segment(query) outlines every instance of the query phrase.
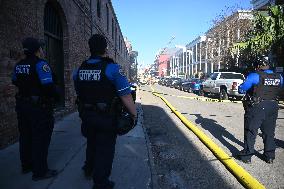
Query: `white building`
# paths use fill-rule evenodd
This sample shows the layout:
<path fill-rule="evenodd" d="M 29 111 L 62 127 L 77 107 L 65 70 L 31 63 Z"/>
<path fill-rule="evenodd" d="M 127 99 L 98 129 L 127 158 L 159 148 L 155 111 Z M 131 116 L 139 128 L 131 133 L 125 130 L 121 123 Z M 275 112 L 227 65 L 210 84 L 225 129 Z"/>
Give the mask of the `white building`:
<path fill-rule="evenodd" d="M 213 70 L 212 66 L 208 67 L 207 62 L 207 53 L 206 40 L 206 36 L 200 36 L 188 44 L 186 45 L 186 49 L 190 52 L 189 55 L 189 64 L 187 70 L 189 71 L 187 72 L 190 77 L 199 77 L 199 74 L 202 73 L 211 73 L 214 71 Z"/>
<path fill-rule="evenodd" d="M 183 77 L 188 78 L 189 76 L 189 69 L 188 71 L 190 61 L 190 57 L 191 51 L 185 48 L 187 47 L 184 46 L 176 46 L 177 50 L 171 57 L 170 60 L 170 76 L 179 77 Z"/>

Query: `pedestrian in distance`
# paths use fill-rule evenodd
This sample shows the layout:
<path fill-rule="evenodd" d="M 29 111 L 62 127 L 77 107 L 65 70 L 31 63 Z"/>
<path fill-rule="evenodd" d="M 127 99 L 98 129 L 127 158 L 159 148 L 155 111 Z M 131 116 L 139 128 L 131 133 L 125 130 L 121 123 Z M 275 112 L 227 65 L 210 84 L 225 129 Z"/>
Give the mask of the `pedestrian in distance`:
<path fill-rule="evenodd" d="M 276 122 L 278 115 L 278 109 L 279 109 L 277 100 L 280 90 L 283 85 L 283 79 L 281 75 L 273 72 L 270 68 L 269 62 L 267 57 L 261 56 L 259 59 L 257 68 L 256 72 L 249 73 L 244 83 L 239 86 L 239 93 L 246 93 L 243 102 L 244 107 L 245 111 L 244 118 L 244 149 L 238 154 L 238 158 L 245 163 L 251 163 L 251 158 L 255 153 L 254 146 L 259 127 L 261 129 L 264 146 L 264 159 L 267 163 L 271 164 L 275 158 L 275 143 L 274 139 L 275 133 Z"/>
<path fill-rule="evenodd" d="M 48 150 L 54 125 L 53 108 L 54 103 L 59 100 L 59 95 L 54 82 L 51 69 L 48 63 L 43 59 L 44 55 L 41 43 L 37 39 L 29 37 L 23 40 L 22 44 L 24 49 L 25 58 L 19 61 L 15 66 L 13 73 L 12 83 L 19 89 L 16 95 L 16 108 L 18 123 L 18 127 L 20 135 L 19 138 L 19 145 L 20 157 L 22 168 L 22 173 L 27 173 L 31 171 L 33 172 L 32 179 L 35 181 L 56 176 L 58 171 L 54 170 L 49 170 L 47 162 Z"/>
<path fill-rule="evenodd" d="M 110 189 L 114 187 L 114 182 L 109 180 L 109 177 L 111 173 L 114 156 L 117 133 L 118 117 L 120 113 L 119 102 L 120 100 L 128 111 L 134 125 L 134 123 L 137 118 L 136 108 L 132 99 L 130 86 L 127 79 L 122 70 L 122 68 L 106 55 L 107 51 L 107 42 L 104 36 L 99 34 L 94 34 L 89 40 L 89 45 L 91 56 L 81 64 L 78 70 L 75 71 L 73 77 L 76 91 L 78 98 L 77 102 L 79 109 L 80 118 L 82 119 L 82 126 L 83 135 L 87 137 L 86 160 L 84 165 L 82 168 L 86 177 L 93 177 L 94 184 L 93 189 Z"/>

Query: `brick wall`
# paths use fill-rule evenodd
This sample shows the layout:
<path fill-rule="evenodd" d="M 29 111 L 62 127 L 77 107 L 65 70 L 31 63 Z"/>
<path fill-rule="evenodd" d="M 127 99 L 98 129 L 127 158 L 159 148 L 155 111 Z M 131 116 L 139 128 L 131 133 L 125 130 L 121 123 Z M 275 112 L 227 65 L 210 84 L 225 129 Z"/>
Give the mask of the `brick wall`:
<path fill-rule="evenodd" d="M 15 101 L 14 96 L 16 92 L 16 88 L 11 83 L 11 75 L 15 64 L 22 56 L 22 52 L 21 41 L 28 36 L 32 36 L 37 38 L 44 39 L 44 10 L 47 0 L 17 0 L 13 1 L 7 0 L 1 0 L 0 3 L 0 89 L 0 149 L 17 141 L 18 137 L 17 122 L 16 115 L 14 110 L 15 106 Z M 63 29 L 64 72 L 65 92 L 65 108 L 58 113 L 63 114 L 74 110 L 75 93 L 72 78 L 72 73 L 74 69 L 78 67 L 81 62 L 89 56 L 89 51 L 87 43 L 92 31 L 95 33 L 101 33 L 107 36 L 109 42 L 110 50 L 109 54 L 127 69 L 128 56 L 122 56 L 123 48 L 119 50 L 111 36 L 111 19 L 114 18 L 116 27 L 118 28 L 118 35 L 122 36 L 116 16 L 109 0 L 101 0 L 101 19 L 97 18 L 96 9 L 96 0 L 82 0 L 49 0 L 52 4 L 54 8 L 60 16 Z M 109 33 L 106 29 L 106 3 L 109 8 Z M 93 9 L 93 15 L 90 14 L 90 4 Z M 121 46 L 126 48 L 124 42 Z M 91 22 L 93 17 L 93 25 Z"/>
<path fill-rule="evenodd" d="M 14 1 L 2 0 L 0 6 L 0 47 L 1 45 L 0 54 L 0 121 L 0 148 L 16 141 L 18 136 L 17 127 L 17 122 L 16 115 L 14 109 L 15 105 L 15 101 L 14 96 L 16 91 L 15 87 L 11 83 L 11 74 L 14 66 L 16 62 L 21 56 L 21 46 L 19 42 L 30 33 L 35 37 L 39 37 L 40 29 L 38 26 L 38 21 L 34 19 L 30 19 L 36 17 L 36 12 L 29 8 L 36 6 L 35 2 Z M 25 10 L 27 11 L 20 11 Z"/>

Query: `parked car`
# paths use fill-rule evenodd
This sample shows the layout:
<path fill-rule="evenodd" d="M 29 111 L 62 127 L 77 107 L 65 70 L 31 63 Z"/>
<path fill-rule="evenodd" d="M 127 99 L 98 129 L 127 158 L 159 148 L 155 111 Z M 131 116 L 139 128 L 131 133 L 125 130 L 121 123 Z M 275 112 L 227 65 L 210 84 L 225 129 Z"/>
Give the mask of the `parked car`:
<path fill-rule="evenodd" d="M 186 81 L 181 84 L 181 90 L 187 92 L 188 92 L 189 87 L 190 83 L 192 80 L 193 79 L 187 79 Z"/>
<path fill-rule="evenodd" d="M 194 78 L 189 81 L 183 84 L 183 90 L 187 92 L 195 92 L 199 91 L 200 87 L 200 85 L 202 82 L 201 80 L 197 78 Z"/>
<path fill-rule="evenodd" d="M 186 82 L 188 80 L 184 79 L 179 79 L 181 80 L 177 80 L 177 81 L 173 83 L 173 87 L 180 90 L 181 88 L 182 83 Z"/>
<path fill-rule="evenodd" d="M 166 84 L 169 78 L 163 78 L 163 81 L 162 79 L 161 85 L 166 86 Z"/>
<path fill-rule="evenodd" d="M 179 78 L 170 78 L 167 82 L 166 86 L 171 87 L 173 87 L 173 84 L 179 80 L 181 79 Z"/>
<path fill-rule="evenodd" d="M 205 80 L 202 84 L 202 89 L 204 93 L 204 96 L 207 96 L 209 94 L 218 95 L 219 99 L 222 100 L 226 100 L 230 97 L 242 98 L 243 94 L 238 93 L 238 86 L 243 82 L 245 78 L 244 78 L 243 74 L 234 72 L 215 72 L 211 74 L 209 78 Z"/>
<path fill-rule="evenodd" d="M 159 85 L 162 85 L 163 81 L 165 78 L 160 78 L 158 82 Z"/>
<path fill-rule="evenodd" d="M 178 78 L 175 78 L 171 80 L 173 81 L 172 82 L 170 86 L 171 87 L 175 88 L 176 84 L 182 79 Z"/>
<path fill-rule="evenodd" d="M 172 78 L 167 78 L 165 81 L 165 86 L 169 87 L 170 86 L 172 82 Z"/>

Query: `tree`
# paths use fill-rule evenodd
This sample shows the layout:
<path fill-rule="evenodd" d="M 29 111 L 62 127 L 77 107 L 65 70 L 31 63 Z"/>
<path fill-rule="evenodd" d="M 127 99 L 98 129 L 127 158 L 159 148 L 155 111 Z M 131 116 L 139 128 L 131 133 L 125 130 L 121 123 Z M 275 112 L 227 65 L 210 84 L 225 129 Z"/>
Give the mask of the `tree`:
<path fill-rule="evenodd" d="M 269 7 L 268 14 L 265 15 L 261 12 L 257 11 L 254 17 L 254 28 L 249 33 L 244 41 L 240 42 L 234 44 L 231 50 L 232 54 L 234 55 L 238 54 L 238 50 L 240 53 L 240 58 L 245 61 L 248 67 L 254 67 L 253 63 L 256 58 L 260 55 L 273 55 L 279 56 L 283 53 L 284 31 L 284 15 L 283 6 L 279 5 Z M 279 61 L 275 63 L 279 65 Z"/>

